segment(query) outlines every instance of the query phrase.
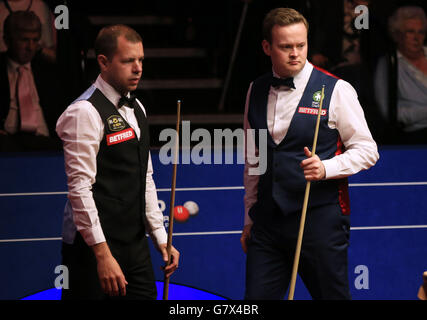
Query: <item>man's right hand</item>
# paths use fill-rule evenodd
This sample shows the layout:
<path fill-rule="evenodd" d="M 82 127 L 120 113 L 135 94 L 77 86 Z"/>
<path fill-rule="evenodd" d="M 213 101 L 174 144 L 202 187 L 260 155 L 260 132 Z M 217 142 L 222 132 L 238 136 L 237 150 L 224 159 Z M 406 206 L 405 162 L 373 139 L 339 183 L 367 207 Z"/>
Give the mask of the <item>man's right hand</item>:
<path fill-rule="evenodd" d="M 126 285 L 128 284 L 120 267 L 116 260 L 112 255 L 110 250 L 106 242 L 102 242 L 92 246 L 95 255 L 97 260 L 97 269 L 100 282 L 102 288 L 105 293 L 111 296 L 126 295 Z"/>
<path fill-rule="evenodd" d="M 240 241 L 242 246 L 242 248 L 245 254 L 247 253 L 248 240 L 249 240 L 251 236 L 250 237 L 250 233 L 252 226 L 252 224 L 248 224 L 246 225 L 245 225 L 242 232 Z"/>

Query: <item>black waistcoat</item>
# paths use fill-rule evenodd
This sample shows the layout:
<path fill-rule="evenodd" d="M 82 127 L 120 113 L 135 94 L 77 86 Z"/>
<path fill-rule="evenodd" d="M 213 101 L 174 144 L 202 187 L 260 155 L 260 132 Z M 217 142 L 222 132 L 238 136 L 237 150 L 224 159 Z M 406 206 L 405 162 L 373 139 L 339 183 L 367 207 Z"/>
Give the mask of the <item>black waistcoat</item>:
<path fill-rule="evenodd" d="M 321 160 L 330 159 L 343 152 L 343 145 L 339 136 L 338 130 L 329 128 L 329 107 L 332 94 L 338 79 L 314 68 L 299 103 L 295 107 L 295 111 L 285 137 L 279 144 L 275 143 L 271 135 L 267 134 L 267 165 L 266 172 L 260 176 L 258 184 L 257 202 L 248 213 L 254 222 L 258 213 L 271 212 L 274 208 L 273 203 L 277 204 L 284 215 L 295 212 L 300 212 L 303 204 L 306 181 L 299 163 L 306 158 L 304 151 L 304 147 L 312 148 L 315 127 L 320 100 L 322 85 L 325 85 L 324 99 L 322 109 L 316 153 Z M 311 187 L 308 208 L 330 204 L 339 203 L 343 214 L 349 214 L 349 206 L 347 186 L 347 179 L 330 179 L 311 182 Z M 252 86 L 248 114 L 248 119 L 252 129 L 257 130 L 261 129 L 268 130 L 267 123 L 267 106 L 272 74 L 269 73 L 255 80 Z M 258 134 L 255 134 L 255 144 L 259 150 Z"/>
<path fill-rule="evenodd" d="M 145 199 L 146 177 L 149 149 L 149 133 L 147 120 L 141 108 L 135 107 L 134 111 L 141 132 L 139 142 L 134 131 L 119 113 L 114 105 L 102 94 L 100 90 L 96 89 L 88 100 L 98 111 L 104 124 L 104 134 L 97 156 L 97 168 L 96 181 L 92 187 L 93 195 L 104 234 L 108 238 L 124 242 L 129 242 L 145 232 L 144 222 L 145 214 Z"/>

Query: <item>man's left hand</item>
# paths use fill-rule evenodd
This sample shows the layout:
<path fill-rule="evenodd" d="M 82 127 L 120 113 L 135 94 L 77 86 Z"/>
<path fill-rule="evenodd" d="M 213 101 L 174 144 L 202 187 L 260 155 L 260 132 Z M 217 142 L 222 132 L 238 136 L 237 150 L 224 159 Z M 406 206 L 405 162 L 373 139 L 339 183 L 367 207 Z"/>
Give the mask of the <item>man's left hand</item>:
<path fill-rule="evenodd" d="M 309 158 L 302 161 L 301 160 L 300 167 L 303 169 L 305 178 L 308 181 L 316 181 L 324 179 L 326 174 L 325 168 L 322 162 L 318 156 L 316 155 L 312 156 L 312 154 L 310 150 L 306 147 L 304 147 L 304 153 Z"/>
<path fill-rule="evenodd" d="M 170 277 L 178 267 L 180 254 L 178 250 L 176 250 L 172 245 L 171 247 L 171 263 L 163 268 L 166 277 Z M 160 250 L 163 257 L 164 262 L 167 264 L 168 261 L 167 244 L 160 244 Z"/>

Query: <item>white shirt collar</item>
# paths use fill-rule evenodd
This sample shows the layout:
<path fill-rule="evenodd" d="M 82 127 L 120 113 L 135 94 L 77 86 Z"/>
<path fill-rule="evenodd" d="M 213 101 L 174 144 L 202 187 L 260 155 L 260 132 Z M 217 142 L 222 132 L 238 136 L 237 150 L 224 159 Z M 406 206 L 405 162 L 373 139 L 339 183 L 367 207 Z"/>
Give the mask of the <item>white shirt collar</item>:
<path fill-rule="evenodd" d="M 307 83 L 310 76 L 312 72 L 313 68 L 312 64 L 307 60 L 306 60 L 305 64 L 302 70 L 296 75 L 293 78 L 296 89 L 297 88 L 305 87 L 306 82 Z M 272 70 L 274 78 L 275 77 L 280 78 L 280 76 L 273 70 Z"/>
<path fill-rule="evenodd" d="M 8 57 L 7 59 L 8 63 L 8 66 L 9 70 L 13 70 L 15 73 L 19 67 L 23 66 L 30 70 L 31 70 L 31 63 L 29 62 L 25 64 L 22 65 Z"/>
<path fill-rule="evenodd" d="M 121 94 L 107 82 L 99 75 L 97 79 L 94 84 L 96 88 L 98 88 L 107 98 L 111 102 L 117 107 Z M 125 96 L 129 97 L 129 91 Z"/>
<path fill-rule="evenodd" d="M 404 55 L 398 50 L 396 50 L 397 54 L 396 54 L 398 59 L 404 58 Z M 427 57 L 427 46 L 424 46 L 423 49 L 425 57 Z"/>
<path fill-rule="evenodd" d="M 306 62 L 303 68 L 294 78 L 294 83 L 297 88 L 305 87 L 305 86 L 309 79 L 313 70 L 313 66 L 307 59 Z"/>

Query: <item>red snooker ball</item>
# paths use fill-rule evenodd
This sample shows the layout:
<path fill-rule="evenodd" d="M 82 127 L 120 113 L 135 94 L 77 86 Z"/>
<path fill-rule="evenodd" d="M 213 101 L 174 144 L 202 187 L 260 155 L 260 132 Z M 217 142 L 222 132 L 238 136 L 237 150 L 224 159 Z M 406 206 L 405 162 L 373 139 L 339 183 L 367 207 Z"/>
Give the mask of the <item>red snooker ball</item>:
<path fill-rule="evenodd" d="M 183 206 L 176 206 L 174 209 L 174 219 L 178 222 L 183 222 L 187 221 L 190 215 L 188 209 Z"/>

